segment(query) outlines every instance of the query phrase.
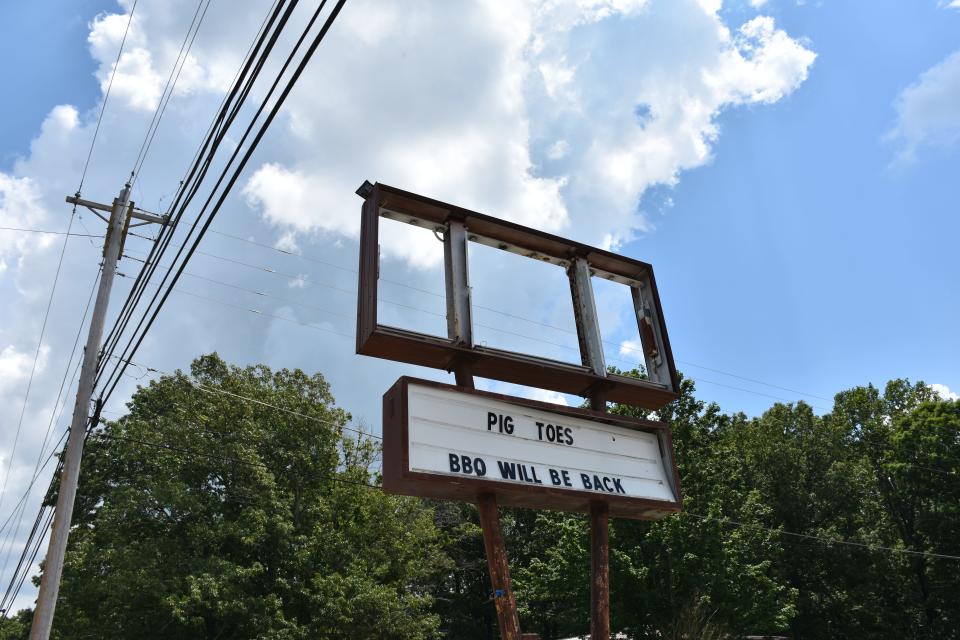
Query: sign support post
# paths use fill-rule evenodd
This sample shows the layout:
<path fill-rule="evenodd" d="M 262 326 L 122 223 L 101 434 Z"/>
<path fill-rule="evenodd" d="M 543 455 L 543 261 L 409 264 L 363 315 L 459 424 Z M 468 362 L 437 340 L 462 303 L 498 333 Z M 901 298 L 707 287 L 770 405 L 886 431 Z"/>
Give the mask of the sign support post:
<path fill-rule="evenodd" d="M 495 495 L 491 493 L 485 493 L 478 496 L 477 502 L 479 510 L 482 534 L 493 593 L 493 599 L 497 613 L 501 639 L 506 640 L 521 640 L 520 629 L 515 597 L 512 588 L 506 551 L 501 531 L 498 507 Z"/>
<path fill-rule="evenodd" d="M 520 628 L 515 596 L 511 584 L 508 559 L 500 525 L 499 512 L 495 493 L 482 493 L 477 498 L 482 534 L 496 611 L 502 640 L 521 640 Z M 473 346 L 467 244 L 468 238 L 465 226 L 462 222 L 451 221 L 444 234 L 445 287 L 446 291 L 448 336 L 454 343 L 468 348 Z M 457 357 L 452 363 L 457 385 L 464 388 L 474 389 L 474 382 L 469 363 Z"/>
<path fill-rule="evenodd" d="M 606 503 L 594 502 L 590 505 L 591 554 L 591 640 L 610 640 L 610 627 L 609 614 L 610 610 L 609 595 L 609 538 L 608 533 L 609 509 Z"/>
<path fill-rule="evenodd" d="M 589 511 L 591 539 L 591 640 L 610 640 L 609 604 L 609 508 L 607 503 L 591 502 Z M 583 258 L 575 258 L 568 271 L 583 366 L 591 367 L 597 375 L 606 375 L 606 367 L 598 318 L 588 264 Z M 607 407 L 605 390 L 597 387 L 590 395 L 591 410 L 605 412 Z"/>

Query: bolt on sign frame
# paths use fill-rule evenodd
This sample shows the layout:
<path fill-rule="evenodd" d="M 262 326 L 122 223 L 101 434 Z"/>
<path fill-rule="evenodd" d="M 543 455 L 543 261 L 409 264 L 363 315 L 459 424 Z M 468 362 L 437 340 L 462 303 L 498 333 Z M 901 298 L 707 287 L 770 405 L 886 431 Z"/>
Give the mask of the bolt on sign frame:
<path fill-rule="evenodd" d="M 649 264 L 379 183 L 365 182 L 356 192 L 365 200 L 362 208 L 356 353 L 455 372 L 457 387 L 403 378 L 384 396 L 384 490 L 404 494 L 477 501 L 500 632 L 503 640 L 519 640 L 533 636 L 521 634 L 496 501 L 519 506 L 589 512 L 591 523 L 591 639 L 610 640 L 609 607 L 608 519 L 610 515 L 656 520 L 681 509 L 679 479 L 668 427 L 661 423 L 611 416 L 605 413 L 608 400 L 656 410 L 678 397 L 679 385 L 653 272 Z M 446 388 L 462 397 L 503 402 L 524 412 L 551 411 L 570 421 L 591 421 L 606 425 L 608 430 L 631 429 L 653 435 L 669 493 L 654 500 L 642 497 L 604 495 L 571 489 L 525 486 L 476 478 L 446 477 L 411 469 L 409 389 L 414 384 Z M 564 268 L 569 279 L 582 365 L 573 364 L 474 344 L 468 261 L 468 242 L 478 243 Z M 379 266 L 379 221 L 381 216 L 443 234 L 447 329 L 446 338 L 379 324 L 377 317 Z M 595 276 L 630 287 L 647 373 L 645 381 L 607 372 L 592 283 Z M 590 398 L 591 410 L 573 409 L 473 390 L 473 375 Z"/>
<path fill-rule="evenodd" d="M 474 375 L 586 397 L 602 396 L 605 401 L 620 402 L 655 410 L 677 397 L 678 380 L 652 268 L 649 264 L 382 184 L 371 185 L 367 181 L 357 192 L 365 201 L 362 209 L 357 338 L 357 353 L 455 372 L 465 367 Z M 474 344 L 468 269 L 468 246 L 471 241 L 562 267 L 569 277 L 582 364 L 578 365 Z M 376 315 L 379 271 L 379 220 L 381 216 L 443 234 L 448 338 L 436 336 L 380 324 Z M 630 286 L 648 379 L 644 381 L 607 372 L 591 280 L 595 277 Z"/>

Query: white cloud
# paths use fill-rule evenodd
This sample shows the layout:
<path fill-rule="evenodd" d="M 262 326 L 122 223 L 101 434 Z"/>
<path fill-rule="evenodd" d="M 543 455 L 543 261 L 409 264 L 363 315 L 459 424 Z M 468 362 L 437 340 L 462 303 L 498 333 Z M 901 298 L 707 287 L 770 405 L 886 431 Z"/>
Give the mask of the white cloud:
<path fill-rule="evenodd" d="M 621 342 L 619 349 L 619 353 L 620 357 L 635 360 L 643 360 L 642 344 L 639 339 L 629 339 Z"/>
<path fill-rule="evenodd" d="M 542 25 L 536 38 L 540 45 L 536 55 L 540 68 L 551 60 L 574 73 L 564 84 L 563 98 L 553 99 L 551 87 L 544 86 L 542 99 L 532 95 L 530 107 L 539 130 L 559 129 L 567 132 L 569 184 L 564 193 L 573 228 L 585 239 L 615 249 L 640 231 L 650 230 L 649 221 L 637 211 L 638 200 L 649 186 L 675 183 L 683 171 L 709 162 L 712 144 L 720 133 L 714 120 L 723 109 L 743 104 L 776 102 L 795 90 L 806 78 L 816 55 L 802 43 L 790 37 L 769 17 L 755 17 L 732 33 L 717 14 L 715 4 L 652 2 L 631 16 L 608 22 L 580 20 L 575 28 L 564 30 Z"/>
<path fill-rule="evenodd" d="M 33 362 L 34 352 L 18 351 L 13 345 L 9 345 L 0 352 L 0 394 L 4 394 L 10 391 L 20 391 L 20 387 L 25 383 L 30 374 Z M 36 371 L 41 372 L 45 369 L 50 350 L 49 345 L 44 344 L 40 350 Z"/>
<path fill-rule="evenodd" d="M 960 395 L 950 390 L 946 385 L 935 383 L 928 386 L 943 400 L 950 401 L 960 400 Z"/>
<path fill-rule="evenodd" d="M 290 105 L 288 160 L 264 164 L 245 186 L 248 200 L 271 223 L 304 232 L 318 231 L 356 238 L 359 202 L 352 193 L 362 178 L 375 179 L 587 242 L 615 248 L 651 225 L 636 208 L 641 195 L 653 184 L 675 184 L 681 171 L 707 163 L 719 132 L 714 119 L 724 108 L 744 104 L 777 102 L 805 81 L 816 54 L 778 28 L 771 17 L 756 17 L 732 33 L 717 14 L 717 3 L 688 1 L 481 3 L 452 8 L 435 3 L 380 20 L 377 6 L 357 4 L 355 11 L 373 13 L 377 36 L 359 37 L 364 24 L 351 17 L 335 37 L 351 41 L 351 56 L 317 69 Z M 420 268 L 438 264 L 439 254 L 425 235 L 399 232 L 386 239 L 384 253 Z M 556 162 L 554 175 L 539 175 L 531 144 L 533 136 L 562 141 L 543 148 L 545 157 Z M 450 30 L 449 11 L 475 26 L 467 31 Z M 368 134 L 349 137 L 330 131 L 329 122 L 339 122 L 344 131 L 366 130 Z M 394 31 L 423 46 L 397 49 Z M 355 82 L 377 68 L 380 82 Z M 641 104 L 647 107 L 642 123 L 634 110 Z M 317 153 L 316 138 L 323 138 L 325 153 Z"/>
<path fill-rule="evenodd" d="M 566 87 L 570 84 L 574 77 L 574 70 L 565 65 L 565 61 L 561 60 L 557 62 L 544 62 L 540 64 L 538 68 L 543 80 L 547 93 L 550 97 L 555 99 L 561 97 Z"/>
<path fill-rule="evenodd" d="M 762 7 L 767 4 L 768 0 L 750 0 L 750 4 L 753 8 L 757 8 L 758 9 Z"/>
<path fill-rule="evenodd" d="M 546 153 L 547 157 L 552 160 L 560 160 L 568 154 L 569 150 L 569 143 L 565 140 L 560 139 L 553 143 L 548 149 Z"/>
<path fill-rule="evenodd" d="M 960 0 L 941 0 L 940 7 L 945 8 L 949 8 L 960 9 Z"/>
<path fill-rule="evenodd" d="M 933 67 L 922 73 L 917 81 L 902 91 L 895 100 L 896 121 L 886 138 L 899 144 L 898 159 L 903 162 L 913 161 L 919 149 L 925 146 L 949 146 L 960 142 L 960 111 L 957 107 L 960 102 L 960 51 L 956 51 Z"/>
<path fill-rule="evenodd" d="M 47 217 L 46 212 L 41 202 L 38 188 L 34 180 L 28 177 L 20 178 L 0 172 L 0 220 L 4 226 L 19 228 L 37 228 L 44 224 Z M 31 250 L 46 248 L 54 242 L 54 236 L 45 234 L 28 234 L 17 232 L 0 230 L 0 262 L 6 263 L 7 259 L 18 259 Z"/>
<path fill-rule="evenodd" d="M 529 398 L 536 400 L 564 406 L 569 406 L 565 396 L 560 393 L 552 391 L 540 389 L 530 389 L 529 393 L 527 394 Z"/>

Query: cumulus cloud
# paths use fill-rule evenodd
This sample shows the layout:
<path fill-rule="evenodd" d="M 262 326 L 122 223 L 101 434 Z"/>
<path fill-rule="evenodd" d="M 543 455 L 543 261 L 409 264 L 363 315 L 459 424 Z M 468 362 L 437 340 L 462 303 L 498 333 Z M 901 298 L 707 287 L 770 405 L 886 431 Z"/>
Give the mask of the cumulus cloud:
<path fill-rule="evenodd" d="M 449 30 L 448 7 L 432 4 L 378 21 L 370 36 L 355 15 L 383 13 L 374 5 L 359 7 L 338 35 L 353 42 L 352 56 L 315 71 L 310 87 L 298 93 L 289 110 L 290 159 L 262 165 L 246 185 L 247 200 L 271 223 L 305 232 L 316 231 L 357 237 L 356 166 L 365 168 L 363 175 L 539 228 L 614 248 L 651 227 L 637 206 L 647 187 L 675 183 L 681 171 L 707 163 L 718 132 L 716 117 L 725 107 L 782 100 L 805 80 L 816 56 L 806 45 L 778 29 L 772 17 L 759 16 L 731 31 L 718 15 L 718 2 L 620 1 L 504 3 L 484 2 L 454 9 L 474 27 L 464 32 Z M 384 240 L 384 253 L 421 268 L 439 261 L 426 236 L 399 232 Z M 347 132 L 363 127 L 368 133 L 347 140 L 324 123 L 343 122 Z M 367 69 L 378 68 L 384 79 L 378 83 L 352 82 Z M 536 148 L 553 163 L 550 174 L 540 173 Z M 319 134 L 328 153 L 316 153 Z M 550 140 L 535 148 L 534 139 Z M 421 46 L 405 48 L 407 40 Z"/>
<path fill-rule="evenodd" d="M 0 218 L 5 226 L 19 228 L 36 228 L 45 223 L 47 217 L 45 209 L 41 203 L 38 187 L 31 177 L 19 177 L 0 172 Z M 38 234 L 27 234 L 0 230 L 0 263 L 6 265 L 8 260 L 17 260 L 28 251 L 46 248 L 54 242 L 52 235 Z"/>
<path fill-rule="evenodd" d="M 621 358 L 638 359 L 642 359 L 643 350 L 641 341 L 638 339 L 629 339 L 621 342 L 619 348 L 619 354 Z"/>
<path fill-rule="evenodd" d="M 10 390 L 19 388 L 29 377 L 33 362 L 34 352 L 19 351 L 12 345 L 7 345 L 0 353 L 0 395 Z M 42 372 L 46 366 L 50 350 L 49 345 L 43 345 L 40 350 L 37 365 L 37 371 Z"/>
<path fill-rule="evenodd" d="M 557 392 L 539 389 L 531 389 L 528 395 L 531 399 L 564 406 L 568 406 L 568 403 L 565 396 Z"/>
<path fill-rule="evenodd" d="M 952 391 L 948 386 L 938 383 L 930 384 L 930 388 L 943 400 L 948 401 L 953 401 L 960 400 L 960 395 Z"/>
<path fill-rule="evenodd" d="M 916 81 L 901 92 L 894 101 L 896 120 L 886 137 L 899 145 L 898 159 L 903 162 L 915 161 L 917 152 L 924 146 L 948 146 L 957 144 L 960 139 L 960 110 L 956 109 L 960 101 L 960 51 L 956 51 L 936 65 L 922 73 Z"/>
<path fill-rule="evenodd" d="M 546 153 L 547 157 L 552 160 L 559 160 L 566 156 L 569 151 L 569 145 L 566 141 L 561 139 L 551 144 Z"/>

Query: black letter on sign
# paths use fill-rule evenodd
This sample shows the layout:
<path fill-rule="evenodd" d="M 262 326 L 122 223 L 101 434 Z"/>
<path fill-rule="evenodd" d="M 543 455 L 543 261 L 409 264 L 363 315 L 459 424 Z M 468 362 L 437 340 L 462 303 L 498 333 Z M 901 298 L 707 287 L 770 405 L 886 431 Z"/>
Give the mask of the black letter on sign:
<path fill-rule="evenodd" d="M 517 480 L 517 471 L 515 463 L 508 463 L 498 460 L 497 462 L 500 471 L 502 479 L 506 479 Z"/>
<path fill-rule="evenodd" d="M 504 431 L 508 434 L 512 434 L 514 430 L 513 420 L 511 416 L 506 416 L 504 419 Z"/>
<path fill-rule="evenodd" d="M 556 470 L 551 468 L 549 472 L 551 483 L 556 486 L 561 486 L 561 481 L 560 474 Z"/>
<path fill-rule="evenodd" d="M 487 471 L 485 461 L 481 458 L 475 458 L 473 462 L 476 475 L 481 476 L 485 476 Z"/>
<path fill-rule="evenodd" d="M 589 475 L 581 473 L 580 475 L 583 487 L 588 490 L 591 490 L 593 487 L 590 480 Z"/>
<path fill-rule="evenodd" d="M 488 412 L 487 421 L 488 419 L 488 431 L 492 430 L 492 426 L 497 425 L 498 418 L 496 414 L 492 412 Z"/>
<path fill-rule="evenodd" d="M 459 456 L 450 452 L 449 457 L 449 461 L 450 471 L 456 473 L 460 472 Z"/>

